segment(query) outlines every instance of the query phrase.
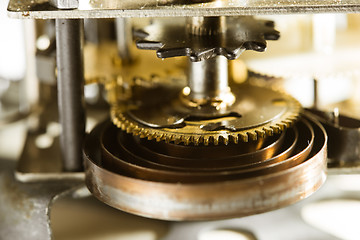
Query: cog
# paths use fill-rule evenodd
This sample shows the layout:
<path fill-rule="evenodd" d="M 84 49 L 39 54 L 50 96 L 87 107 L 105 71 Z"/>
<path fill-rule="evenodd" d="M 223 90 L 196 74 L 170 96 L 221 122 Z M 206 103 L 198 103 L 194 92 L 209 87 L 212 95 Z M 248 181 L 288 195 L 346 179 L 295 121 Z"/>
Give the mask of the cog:
<path fill-rule="evenodd" d="M 156 90 L 152 89 L 150 94 L 143 91 L 143 99 L 137 99 L 133 101 L 138 103 L 137 107 L 130 109 L 120 104 L 114 105 L 111 110 L 111 116 L 114 124 L 128 133 L 152 140 L 170 142 L 187 145 L 193 144 L 214 145 L 243 142 L 254 141 L 283 131 L 297 120 L 302 108 L 299 102 L 289 95 L 269 88 L 260 87 L 244 83 L 246 84 L 237 84 L 231 87 L 238 97 L 239 101 L 234 107 L 235 111 L 223 116 L 211 118 L 198 118 L 191 115 L 191 111 L 184 111 L 178 104 L 178 97 L 179 91 L 160 88 Z"/>
<path fill-rule="evenodd" d="M 266 50 L 266 40 L 277 40 L 280 36 L 279 32 L 274 29 L 274 25 L 273 21 L 259 20 L 249 16 L 242 16 L 240 17 L 226 17 L 226 27 L 224 31 L 211 35 L 195 35 L 187 33 L 187 23 L 171 20 L 172 21 L 157 20 L 151 25 L 142 30 L 135 31 L 135 34 L 139 39 L 136 44 L 139 49 L 157 50 L 157 56 L 160 58 L 166 58 L 180 56 L 188 56 L 193 62 L 209 59 L 219 55 L 224 55 L 228 60 L 233 60 L 239 57 L 244 50 L 253 50 L 261 52 Z"/>

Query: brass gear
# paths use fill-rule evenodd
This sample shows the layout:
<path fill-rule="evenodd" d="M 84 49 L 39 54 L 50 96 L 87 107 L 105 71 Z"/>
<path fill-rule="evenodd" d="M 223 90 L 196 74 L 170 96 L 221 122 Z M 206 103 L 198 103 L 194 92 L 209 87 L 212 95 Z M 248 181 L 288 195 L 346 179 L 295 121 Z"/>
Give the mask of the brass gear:
<path fill-rule="evenodd" d="M 235 80 L 224 75 L 221 79 L 229 86 L 217 95 L 212 96 L 204 94 L 199 97 L 192 94 L 191 84 L 181 79 L 170 78 L 166 77 L 152 84 L 135 83 L 131 88 L 130 93 L 123 99 L 115 98 L 112 104 L 111 114 L 114 124 L 128 133 L 152 140 L 171 142 L 187 145 L 191 144 L 200 145 L 237 143 L 241 141 L 245 142 L 282 132 L 296 120 L 301 110 L 301 105 L 295 99 L 288 95 L 271 89 L 251 85 L 247 83 L 237 84 Z M 251 17 L 243 17 L 239 18 L 225 18 L 228 27 L 214 37 L 206 35 L 197 36 L 189 36 L 183 28 L 186 28 L 186 24 L 178 24 L 172 25 L 167 22 L 151 25 L 144 31 L 138 31 L 137 36 L 143 40 L 137 41 L 137 46 L 142 49 L 158 49 L 158 57 L 170 57 L 184 55 L 184 49 L 191 48 L 190 60 L 195 61 L 210 59 L 208 63 L 216 66 L 224 61 L 215 55 L 223 55 L 229 59 L 235 59 L 244 49 L 261 51 L 265 50 L 267 40 L 276 40 L 279 36 L 272 22 L 256 20 Z M 230 41 L 220 41 L 224 37 Z M 175 29 L 174 25 L 184 30 Z M 239 31 L 247 33 L 238 35 Z M 197 78 L 189 77 L 190 81 Z M 195 67 L 195 63 L 192 63 L 191 67 Z M 227 80 L 234 82 L 229 84 Z"/>
<path fill-rule="evenodd" d="M 132 115 L 130 110 L 121 104 L 116 104 L 112 106 L 111 115 L 113 123 L 120 128 L 128 133 L 152 140 L 163 141 L 187 145 L 192 144 L 197 145 L 202 144 L 207 145 L 212 144 L 216 145 L 223 144 L 227 145 L 230 142 L 237 143 L 240 141 L 247 142 L 250 140 L 255 140 L 281 132 L 292 125 L 297 119 L 302 109 L 300 103 L 291 96 L 279 91 L 273 89 L 255 86 L 248 84 L 241 84 L 244 97 L 240 101 L 253 108 L 242 116 L 234 116 L 230 115 L 207 119 L 199 119 L 185 118 L 182 122 L 176 119 L 171 121 L 181 123 L 162 127 L 154 127 L 150 124 L 144 124 L 141 118 L 137 118 Z M 149 106 L 145 106 L 140 112 L 150 111 Z M 159 110 L 161 103 L 155 103 L 155 108 Z M 266 95 L 267 101 L 264 101 L 264 96 L 260 95 Z M 174 116 L 168 115 L 169 120 Z M 251 93 L 258 92 L 257 96 Z M 262 99 L 257 102 L 258 97 Z M 252 119 L 250 122 L 245 119 Z M 163 104 L 168 104 L 165 100 Z M 277 96 L 275 100 L 273 96 Z"/>

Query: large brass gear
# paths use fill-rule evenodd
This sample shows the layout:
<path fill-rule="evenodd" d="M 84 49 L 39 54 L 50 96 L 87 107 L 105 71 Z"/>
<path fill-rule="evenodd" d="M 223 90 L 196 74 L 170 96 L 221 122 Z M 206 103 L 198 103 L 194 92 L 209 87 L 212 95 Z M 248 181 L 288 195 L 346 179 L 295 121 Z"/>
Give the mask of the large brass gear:
<path fill-rule="evenodd" d="M 292 124 L 298 117 L 301 110 L 301 106 L 299 102 L 291 96 L 276 90 L 243 83 L 244 84 L 237 84 L 242 95 L 239 99 L 240 105 L 245 112 L 240 116 L 231 114 L 219 117 L 204 119 L 194 119 L 188 115 L 181 116 L 182 113 L 173 111 L 175 107 L 170 103 L 172 100 L 168 98 L 156 98 L 159 100 L 148 104 L 143 102 L 143 106 L 127 108 L 123 103 L 112 105 L 111 116 L 114 124 L 128 133 L 152 140 L 171 142 L 187 145 L 192 144 L 197 145 L 202 144 L 207 145 L 212 144 L 216 145 L 220 144 L 237 143 L 240 141 L 246 142 L 250 140 L 255 140 L 281 132 Z M 151 116 L 138 115 L 135 113 L 154 114 L 159 114 L 163 120 L 169 122 L 169 125 L 158 126 L 150 121 L 144 121 L 142 117 L 151 120 Z M 145 94 L 143 101 L 154 99 L 150 96 Z M 159 96 L 159 92 L 154 94 Z M 166 119 L 167 112 L 169 114 Z"/>

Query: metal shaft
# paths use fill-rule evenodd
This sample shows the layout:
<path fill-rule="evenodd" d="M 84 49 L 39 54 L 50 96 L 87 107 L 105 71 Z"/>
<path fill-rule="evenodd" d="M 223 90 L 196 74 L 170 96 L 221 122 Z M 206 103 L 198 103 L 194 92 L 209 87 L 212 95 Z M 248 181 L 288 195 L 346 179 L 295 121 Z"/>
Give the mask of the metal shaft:
<path fill-rule="evenodd" d="M 221 96 L 230 91 L 228 83 L 228 61 L 225 57 L 221 56 L 216 57 L 211 59 L 198 62 L 190 62 L 188 82 L 188 85 L 191 91 L 191 98 L 198 99 L 221 98 Z"/>
<path fill-rule="evenodd" d="M 131 62 L 132 58 L 131 53 L 132 35 L 131 24 L 131 19 L 123 18 L 117 18 L 115 22 L 116 28 L 117 45 L 120 58 L 125 62 Z"/>
<path fill-rule="evenodd" d="M 83 20 L 63 19 L 57 19 L 56 24 L 57 65 L 58 89 L 59 117 L 62 128 L 60 139 L 62 152 L 63 164 L 64 171 L 77 171 L 82 169 L 82 144 L 85 132 L 85 118 L 83 92 L 84 85 L 83 62 L 82 44 L 83 32 Z"/>
<path fill-rule="evenodd" d="M 187 19 L 187 31 L 192 34 L 195 35 L 215 35 L 220 33 L 226 31 L 226 17 L 222 16 L 218 16 L 220 17 L 192 17 Z"/>
<path fill-rule="evenodd" d="M 318 107 L 319 104 L 318 93 L 318 81 L 315 77 L 313 80 L 313 107 L 314 109 L 318 109 L 319 105 Z"/>

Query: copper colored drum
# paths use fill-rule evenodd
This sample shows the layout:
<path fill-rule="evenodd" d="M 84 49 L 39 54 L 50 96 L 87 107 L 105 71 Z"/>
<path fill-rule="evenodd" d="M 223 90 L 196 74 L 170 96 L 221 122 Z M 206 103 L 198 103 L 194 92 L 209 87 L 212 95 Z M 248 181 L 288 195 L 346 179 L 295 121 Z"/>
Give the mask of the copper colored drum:
<path fill-rule="evenodd" d="M 326 148 L 327 136 L 322 126 L 315 120 L 310 117 L 302 116 L 298 123 L 280 135 L 265 139 L 259 146 L 249 143 L 248 148 L 244 145 L 229 146 L 230 153 L 226 153 L 226 146 L 217 146 L 220 153 L 214 153 L 213 146 L 203 146 L 203 150 L 196 146 L 180 146 L 169 143 L 161 143 L 157 146 L 155 142 L 147 142 L 126 134 L 115 127 L 109 122 L 102 123 L 95 128 L 87 138 L 84 147 L 84 155 L 86 175 L 86 184 L 95 197 L 107 204 L 120 210 L 147 217 L 168 220 L 205 220 L 247 216 L 283 207 L 301 200 L 313 193 L 324 183 L 326 176 Z M 192 155 L 192 151 L 197 153 Z"/>

